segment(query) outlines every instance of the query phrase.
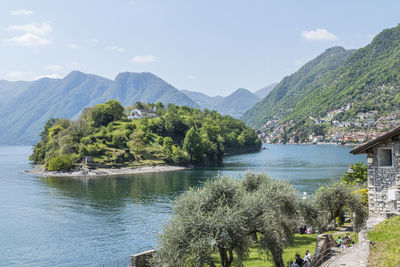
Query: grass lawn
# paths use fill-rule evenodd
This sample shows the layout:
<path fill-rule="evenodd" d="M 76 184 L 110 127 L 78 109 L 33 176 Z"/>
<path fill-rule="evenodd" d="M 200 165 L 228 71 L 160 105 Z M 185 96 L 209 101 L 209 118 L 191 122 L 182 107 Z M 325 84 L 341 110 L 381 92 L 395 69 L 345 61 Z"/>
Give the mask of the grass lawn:
<path fill-rule="evenodd" d="M 386 267 L 400 266 L 400 216 L 397 216 L 390 219 L 386 220 L 375 226 L 373 230 L 368 233 L 368 239 L 375 243 L 371 247 L 370 251 L 369 260 L 368 266 L 388 266 Z"/>
<path fill-rule="evenodd" d="M 312 255 L 314 254 L 316 247 L 316 238 L 317 234 L 313 234 L 309 235 L 305 234 L 301 235 L 302 234 L 295 234 L 294 241 L 292 244 L 284 249 L 283 258 L 285 265 L 291 260 L 294 260 L 294 255 L 298 252 L 302 258 L 307 250 L 309 250 Z M 272 258 L 267 258 L 266 253 L 259 250 L 258 244 L 255 244 L 250 250 L 250 254 L 248 258 L 243 262 L 245 266 L 254 267 L 263 266 L 270 267 L 274 267 L 273 263 Z M 214 260 L 217 266 L 221 266 L 219 263 L 218 265 L 219 259 L 218 255 L 215 255 Z M 235 259 L 232 265 L 237 267 Z"/>
<path fill-rule="evenodd" d="M 303 258 L 306 250 L 309 250 L 312 256 L 315 252 L 316 248 L 316 240 L 317 234 L 308 235 L 306 234 L 295 234 L 294 241 L 293 243 L 284 249 L 283 260 L 286 266 L 288 265 L 289 261 L 294 260 L 296 252 Z M 243 263 L 245 267 L 274 267 L 272 257 L 267 257 L 265 252 L 260 252 L 258 244 L 255 244 L 251 247 L 249 256 Z M 352 232 L 336 231 L 329 231 L 324 233 L 325 234 L 329 233 L 333 235 L 334 239 L 337 240 L 339 236 L 344 237 L 346 233 L 349 233 L 351 238 L 357 243 L 357 238 L 356 233 Z M 219 263 L 220 260 L 218 255 L 214 254 L 213 260 L 216 266 L 221 266 Z M 232 266 L 237 266 L 235 256 Z M 399 240 L 400 243 L 400 237 Z"/>

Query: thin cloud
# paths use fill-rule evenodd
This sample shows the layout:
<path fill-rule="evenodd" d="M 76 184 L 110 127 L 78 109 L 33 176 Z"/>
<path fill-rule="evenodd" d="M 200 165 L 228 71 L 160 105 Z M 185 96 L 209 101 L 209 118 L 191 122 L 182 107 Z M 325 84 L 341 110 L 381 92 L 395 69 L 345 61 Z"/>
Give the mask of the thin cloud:
<path fill-rule="evenodd" d="M 63 77 L 58 74 L 43 74 L 45 75 L 40 75 L 36 77 L 35 76 L 35 80 L 37 80 L 43 78 L 49 78 L 56 79 L 60 79 Z"/>
<path fill-rule="evenodd" d="M 187 78 L 188 79 L 193 80 L 197 78 L 197 77 L 192 75 L 188 75 Z"/>
<path fill-rule="evenodd" d="M 33 23 L 29 24 L 19 25 L 9 25 L 7 29 L 7 30 L 12 31 L 23 31 L 29 33 L 40 35 L 45 35 L 53 30 L 50 24 L 46 22 L 45 22 L 39 25 Z"/>
<path fill-rule="evenodd" d="M 98 43 L 100 41 L 98 39 L 94 38 L 93 39 L 92 37 L 91 42 Z"/>
<path fill-rule="evenodd" d="M 317 30 L 303 31 L 302 34 L 302 38 L 306 40 L 313 41 L 333 41 L 338 40 L 338 39 L 335 34 L 331 33 L 325 29 L 315 29 Z"/>
<path fill-rule="evenodd" d="M 151 55 L 147 55 L 145 56 L 134 56 L 132 60 L 133 62 L 142 63 L 147 63 L 154 62 L 160 59 L 159 58 L 159 57 Z"/>
<path fill-rule="evenodd" d="M 35 13 L 31 10 L 29 10 L 25 8 L 21 8 L 23 9 L 15 10 L 10 11 L 10 15 L 14 16 L 23 15 L 32 15 Z"/>
<path fill-rule="evenodd" d="M 113 51 L 120 52 L 125 52 L 125 49 L 117 46 L 108 46 L 108 49 Z"/>
<path fill-rule="evenodd" d="M 43 23 L 39 25 L 31 23 L 33 24 L 15 25 L 9 25 L 7 28 L 8 31 L 20 31 L 25 32 L 21 35 L 15 36 L 4 40 L 4 42 L 11 44 L 19 45 L 24 46 L 32 46 L 47 45 L 52 42 L 47 38 L 48 33 L 52 32 L 52 26 L 48 23 Z"/>
<path fill-rule="evenodd" d="M 63 66 L 59 65 L 47 65 L 45 68 L 46 70 L 54 72 L 58 72 L 63 70 L 64 68 Z"/>
<path fill-rule="evenodd" d="M 6 43 L 19 45 L 24 46 L 34 46 L 47 45 L 51 43 L 50 40 L 47 39 L 40 36 L 29 33 L 27 33 L 22 35 L 14 37 L 4 40 Z"/>

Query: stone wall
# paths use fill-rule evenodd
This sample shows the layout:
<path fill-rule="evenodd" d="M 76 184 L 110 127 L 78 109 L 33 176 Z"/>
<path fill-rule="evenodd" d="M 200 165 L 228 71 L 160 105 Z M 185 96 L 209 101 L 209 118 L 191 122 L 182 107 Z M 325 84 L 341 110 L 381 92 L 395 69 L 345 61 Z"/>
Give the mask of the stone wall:
<path fill-rule="evenodd" d="M 368 190 L 369 212 L 369 217 L 385 217 L 390 213 L 400 212 L 400 141 L 396 141 L 390 140 L 375 147 L 370 151 L 368 151 L 367 158 L 368 180 Z M 393 165 L 387 167 L 379 166 L 379 155 L 381 148 L 392 148 L 392 157 Z"/>
<path fill-rule="evenodd" d="M 148 267 L 150 266 L 149 261 L 153 255 L 156 251 L 154 250 L 150 250 L 146 251 L 132 255 L 131 256 L 131 266 L 129 267 Z"/>
<path fill-rule="evenodd" d="M 318 267 L 320 266 L 326 261 L 333 256 L 332 250 L 336 245 L 336 243 L 332 235 L 333 234 L 319 234 L 316 239 L 317 245 L 316 250 L 313 256 L 311 263 L 311 267 Z"/>

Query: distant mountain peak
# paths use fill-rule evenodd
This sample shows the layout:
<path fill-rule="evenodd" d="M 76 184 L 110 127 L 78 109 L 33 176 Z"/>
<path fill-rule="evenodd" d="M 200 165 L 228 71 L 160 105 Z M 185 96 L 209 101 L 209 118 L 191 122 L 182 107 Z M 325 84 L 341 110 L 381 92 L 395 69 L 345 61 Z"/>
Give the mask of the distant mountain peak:
<path fill-rule="evenodd" d="M 77 70 L 74 70 L 72 71 L 63 78 L 63 80 L 73 80 L 85 78 L 89 75 L 87 74 Z"/>

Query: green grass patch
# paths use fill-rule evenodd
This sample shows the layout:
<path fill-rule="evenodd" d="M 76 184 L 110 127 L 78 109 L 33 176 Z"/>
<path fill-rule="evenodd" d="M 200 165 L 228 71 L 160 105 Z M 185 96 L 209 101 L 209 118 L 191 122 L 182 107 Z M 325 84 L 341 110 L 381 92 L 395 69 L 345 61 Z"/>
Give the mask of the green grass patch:
<path fill-rule="evenodd" d="M 317 234 L 313 234 L 309 235 L 305 234 L 295 234 L 293 243 L 284 249 L 283 258 L 285 265 L 288 265 L 289 261 L 294 261 L 296 252 L 303 258 L 306 251 L 309 250 L 312 255 L 315 253 L 316 245 L 316 240 Z M 271 256 L 267 256 L 266 251 L 261 251 L 258 244 L 254 244 L 250 249 L 250 253 L 248 258 L 243 262 L 244 266 L 249 267 L 256 267 L 260 266 L 271 267 L 275 267 Z M 219 262 L 219 257 L 216 253 L 213 258 L 217 266 L 221 266 Z M 232 266 L 238 266 L 235 258 L 233 262 Z"/>
<path fill-rule="evenodd" d="M 400 266 L 400 216 L 397 216 L 390 219 L 386 220 L 375 226 L 373 230 L 368 233 L 368 239 L 374 243 L 371 247 L 368 266 L 386 266 L 390 267 L 395 266 Z"/>

